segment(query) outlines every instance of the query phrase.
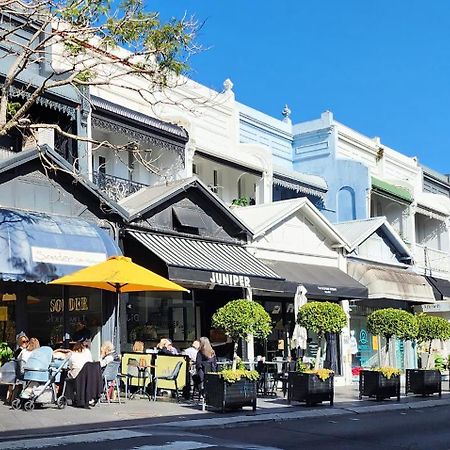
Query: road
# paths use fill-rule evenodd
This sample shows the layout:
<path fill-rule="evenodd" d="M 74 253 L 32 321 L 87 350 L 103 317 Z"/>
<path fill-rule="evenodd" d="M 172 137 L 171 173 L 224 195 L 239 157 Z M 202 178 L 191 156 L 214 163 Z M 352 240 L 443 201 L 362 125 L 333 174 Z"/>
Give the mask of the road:
<path fill-rule="evenodd" d="M 357 415 L 353 414 L 278 422 L 273 422 L 235 427 L 215 428 L 206 428 L 202 430 L 183 430 L 178 425 L 171 428 L 162 426 L 146 426 L 90 432 L 67 435 L 58 434 L 47 437 L 30 437 L 0 441 L 0 449 L 19 449 L 34 448 L 44 449 L 61 448 L 65 450 L 106 450 L 123 449 L 144 450 L 239 449 L 272 450 L 279 449 L 348 450 L 395 450 L 399 449 L 432 450 L 450 449 L 450 407 L 435 407 L 431 408 L 363 414 Z"/>

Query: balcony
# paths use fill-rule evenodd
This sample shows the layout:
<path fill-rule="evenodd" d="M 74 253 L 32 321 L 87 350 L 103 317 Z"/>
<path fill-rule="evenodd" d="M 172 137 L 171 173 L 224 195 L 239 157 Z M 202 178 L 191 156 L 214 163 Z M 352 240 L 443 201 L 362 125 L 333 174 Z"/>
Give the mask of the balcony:
<path fill-rule="evenodd" d="M 148 185 L 114 176 L 102 173 L 103 172 L 93 172 L 93 182 L 98 186 L 100 190 L 113 200 L 117 202 L 140 190 L 141 189 L 147 187 Z"/>
<path fill-rule="evenodd" d="M 450 272 L 450 257 L 449 253 L 441 250 L 438 250 L 428 247 L 425 245 L 416 244 L 414 251 L 415 264 L 421 269 L 423 269 L 426 275 L 434 274 L 438 273 L 447 274 Z"/>

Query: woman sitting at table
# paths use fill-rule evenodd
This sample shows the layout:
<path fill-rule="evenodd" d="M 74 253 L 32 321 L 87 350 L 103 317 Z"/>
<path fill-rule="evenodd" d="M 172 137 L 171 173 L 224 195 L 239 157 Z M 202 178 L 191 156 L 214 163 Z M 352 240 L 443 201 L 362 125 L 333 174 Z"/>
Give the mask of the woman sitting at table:
<path fill-rule="evenodd" d="M 88 348 L 81 342 L 74 343 L 74 345 L 71 353 L 69 367 L 68 377 L 74 379 L 78 374 L 87 362 L 93 362 L 92 354 Z"/>
<path fill-rule="evenodd" d="M 200 346 L 197 354 L 196 361 L 197 379 L 199 383 L 203 383 L 204 379 L 205 373 L 210 372 L 217 372 L 217 358 L 208 338 L 206 337 L 202 337 L 198 340 L 200 341 Z"/>
<path fill-rule="evenodd" d="M 25 363 L 27 362 L 33 350 L 40 348 L 40 344 L 38 339 L 33 337 L 27 342 L 27 343 L 26 347 L 22 349 L 17 359 L 22 362 Z"/>
<path fill-rule="evenodd" d="M 103 345 L 101 346 L 100 351 L 100 366 L 103 368 L 107 366 L 110 362 L 117 361 L 115 362 L 120 361 L 120 356 L 116 353 L 115 348 L 112 342 L 110 341 L 105 341 Z"/>
<path fill-rule="evenodd" d="M 132 348 L 132 351 L 136 353 L 144 353 L 144 342 L 140 341 L 135 341 Z"/>

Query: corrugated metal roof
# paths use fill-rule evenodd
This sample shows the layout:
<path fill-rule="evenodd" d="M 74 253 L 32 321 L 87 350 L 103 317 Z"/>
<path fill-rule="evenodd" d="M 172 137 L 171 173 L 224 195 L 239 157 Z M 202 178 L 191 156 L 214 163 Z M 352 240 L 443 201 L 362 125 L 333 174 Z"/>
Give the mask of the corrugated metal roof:
<path fill-rule="evenodd" d="M 372 188 L 376 189 L 389 194 L 393 196 L 406 201 L 410 203 L 413 201 L 413 197 L 410 191 L 406 187 L 396 185 L 372 176 Z"/>
<path fill-rule="evenodd" d="M 377 217 L 369 219 L 356 220 L 334 224 L 335 227 L 339 232 L 349 243 L 352 249 L 358 245 L 364 240 L 376 231 L 379 227 L 383 225 L 385 221 L 385 217 Z"/>
<path fill-rule="evenodd" d="M 151 127 L 179 137 L 184 141 L 188 140 L 187 132 L 180 126 L 160 120 L 142 113 L 132 110 L 117 104 L 96 96 L 91 96 L 91 102 L 94 110 L 98 108 L 116 115 L 121 116 Z"/>
<path fill-rule="evenodd" d="M 199 270 L 212 271 L 268 278 L 281 279 L 275 272 L 268 268 L 261 262 L 248 252 L 244 247 L 237 245 L 214 242 L 156 234 L 131 230 L 126 230 L 129 234 L 161 259 L 169 266 L 173 266 Z"/>
<path fill-rule="evenodd" d="M 324 178 L 318 176 L 295 171 L 280 166 L 274 165 L 273 170 L 274 178 L 282 177 L 292 181 L 300 183 L 306 187 L 314 190 L 316 189 L 319 191 L 320 195 L 327 192 L 328 188 L 327 184 Z"/>

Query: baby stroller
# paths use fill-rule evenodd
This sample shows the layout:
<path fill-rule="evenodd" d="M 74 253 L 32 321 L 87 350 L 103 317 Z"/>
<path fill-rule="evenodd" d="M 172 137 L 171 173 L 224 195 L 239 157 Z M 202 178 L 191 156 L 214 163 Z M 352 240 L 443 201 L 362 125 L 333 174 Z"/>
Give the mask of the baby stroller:
<path fill-rule="evenodd" d="M 52 356 L 53 350 L 49 347 L 42 347 L 33 351 L 25 365 L 24 370 L 23 378 L 25 385 L 18 398 L 13 401 L 11 405 L 13 409 L 20 409 L 22 406 L 25 411 L 30 411 L 34 409 L 35 405 L 52 404 L 56 404 L 59 409 L 63 409 L 67 404 L 67 400 L 64 394 L 65 390 L 64 385 L 60 395 L 58 395 L 58 387 L 56 383 L 60 382 L 63 369 L 67 368 L 70 358 L 52 361 Z"/>

